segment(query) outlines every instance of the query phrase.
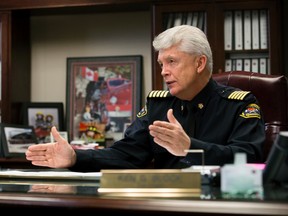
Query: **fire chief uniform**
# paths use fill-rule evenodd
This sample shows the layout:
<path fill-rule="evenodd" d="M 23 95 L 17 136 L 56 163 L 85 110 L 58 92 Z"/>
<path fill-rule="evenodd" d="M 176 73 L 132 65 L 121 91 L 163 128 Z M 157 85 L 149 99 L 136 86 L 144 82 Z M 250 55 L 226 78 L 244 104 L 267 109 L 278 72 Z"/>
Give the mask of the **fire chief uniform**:
<path fill-rule="evenodd" d="M 209 82 L 203 90 L 191 101 L 183 101 L 172 95 L 167 91 L 151 91 L 147 97 L 146 104 L 138 114 L 134 122 L 127 128 L 124 138 L 114 143 L 111 147 L 98 150 L 76 150 L 77 160 L 75 166 L 70 169 L 75 170 L 79 170 L 96 171 L 101 169 L 130 168 L 145 168 L 153 159 L 155 168 L 161 169 L 176 168 L 182 168 L 194 165 L 202 165 L 202 155 L 198 153 L 188 153 L 187 156 L 183 157 L 173 155 L 164 148 L 153 142 L 153 138 L 149 133 L 148 126 L 156 120 L 167 121 L 167 111 L 172 107 L 174 116 L 179 121 L 186 132 L 190 136 L 191 144 L 190 149 L 200 149 L 204 151 L 205 165 L 223 165 L 227 163 L 233 163 L 235 152 L 243 152 L 247 154 L 247 162 L 251 163 L 262 162 L 262 151 L 265 138 L 265 127 L 261 109 L 256 98 L 251 92 L 221 85 L 211 78 Z"/>

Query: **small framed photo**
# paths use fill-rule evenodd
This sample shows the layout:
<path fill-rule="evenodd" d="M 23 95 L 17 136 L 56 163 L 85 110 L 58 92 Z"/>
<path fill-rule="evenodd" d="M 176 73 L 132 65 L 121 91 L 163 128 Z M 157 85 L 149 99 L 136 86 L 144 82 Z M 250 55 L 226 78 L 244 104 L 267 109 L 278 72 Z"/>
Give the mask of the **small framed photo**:
<path fill-rule="evenodd" d="M 33 126 L 29 126 L 12 124 L 7 124 L 1 123 L 1 144 L 3 155 L 3 157 L 25 157 L 25 153 L 27 149 L 30 145 L 37 144 L 37 139 Z"/>
<path fill-rule="evenodd" d="M 124 123 L 123 132 L 123 138 L 125 133 L 125 132 L 127 128 L 132 124 L 130 123 Z"/>
<path fill-rule="evenodd" d="M 60 135 L 62 137 L 69 142 L 68 137 L 68 132 L 66 131 L 58 131 L 58 132 Z M 56 142 L 56 141 L 53 136 L 51 132 L 50 134 L 50 142 Z"/>
<path fill-rule="evenodd" d="M 38 102 L 26 102 L 28 103 L 23 103 L 22 112 L 22 117 L 24 126 L 25 125 L 33 126 L 34 128 L 38 143 L 46 143 L 50 142 L 50 133 L 52 126 L 56 127 L 58 131 L 63 131 L 64 129 L 64 116 L 63 103 L 53 102 L 48 102 L 44 103 Z"/>

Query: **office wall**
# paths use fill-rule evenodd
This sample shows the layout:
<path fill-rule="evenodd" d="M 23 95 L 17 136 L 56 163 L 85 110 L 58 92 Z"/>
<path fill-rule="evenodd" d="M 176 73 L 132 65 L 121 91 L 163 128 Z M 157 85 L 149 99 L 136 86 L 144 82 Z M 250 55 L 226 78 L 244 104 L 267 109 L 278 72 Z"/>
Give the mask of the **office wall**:
<path fill-rule="evenodd" d="M 32 78 L 31 83 L 31 102 L 63 102 L 66 106 L 66 61 L 67 57 L 113 56 L 130 55 L 143 55 L 143 102 L 146 94 L 152 89 L 151 74 L 151 36 L 150 15 L 150 11 L 145 12 L 101 13 L 97 14 L 59 15 L 35 16 L 31 17 L 31 54 L 32 58 L 31 67 Z"/>

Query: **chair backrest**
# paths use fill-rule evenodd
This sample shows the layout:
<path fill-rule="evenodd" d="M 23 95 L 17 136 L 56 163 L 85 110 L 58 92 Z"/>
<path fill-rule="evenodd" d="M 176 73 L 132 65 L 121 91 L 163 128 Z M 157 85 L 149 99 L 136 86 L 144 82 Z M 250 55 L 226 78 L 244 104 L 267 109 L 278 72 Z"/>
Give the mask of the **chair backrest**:
<path fill-rule="evenodd" d="M 213 78 L 220 83 L 223 84 L 236 87 L 245 90 L 250 91 L 256 96 L 258 100 L 264 116 L 266 136 L 266 140 L 264 146 L 264 162 L 265 162 L 272 146 L 277 135 L 281 131 L 288 130 L 288 79 L 283 75 L 269 75 L 252 72 L 242 71 L 231 71 L 217 74 L 213 74 Z"/>

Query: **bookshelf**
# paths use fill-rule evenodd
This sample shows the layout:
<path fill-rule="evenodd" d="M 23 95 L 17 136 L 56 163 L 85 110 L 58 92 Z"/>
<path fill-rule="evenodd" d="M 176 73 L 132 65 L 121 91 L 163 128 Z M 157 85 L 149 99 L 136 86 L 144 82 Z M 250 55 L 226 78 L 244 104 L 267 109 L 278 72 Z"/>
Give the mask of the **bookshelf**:
<path fill-rule="evenodd" d="M 169 27 L 181 24 L 186 24 L 190 23 L 195 26 L 200 27 L 206 34 L 211 46 L 214 58 L 214 68 L 213 73 L 220 73 L 232 70 L 244 70 L 261 73 L 270 74 L 281 74 L 282 69 L 281 32 L 281 0 L 254 0 L 248 1 L 240 0 L 236 1 L 232 0 L 215 0 L 199 1 L 195 1 L 160 3 L 153 5 L 153 37 Z M 153 89 L 161 89 L 165 88 L 162 79 L 159 66 L 158 67 L 156 52 L 153 55 Z M 190 15 L 198 15 L 198 22 L 190 21 Z M 199 26 L 199 14 L 201 14 L 203 20 Z"/>
<path fill-rule="evenodd" d="M 242 70 L 266 74 L 271 74 L 269 48 L 269 42 L 268 38 L 269 32 L 268 24 L 269 16 L 269 9 L 246 9 L 244 10 L 228 10 L 224 12 L 224 39 L 225 61 L 225 71 L 238 70 Z"/>

